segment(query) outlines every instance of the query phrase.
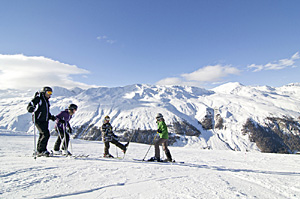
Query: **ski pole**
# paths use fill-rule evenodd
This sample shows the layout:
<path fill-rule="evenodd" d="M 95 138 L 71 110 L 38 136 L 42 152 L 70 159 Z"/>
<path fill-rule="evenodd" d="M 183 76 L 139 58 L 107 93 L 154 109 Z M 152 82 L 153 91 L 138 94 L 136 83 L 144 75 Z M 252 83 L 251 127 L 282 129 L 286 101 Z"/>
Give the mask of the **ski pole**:
<path fill-rule="evenodd" d="M 71 134 L 69 134 L 70 140 L 69 138 L 69 142 L 71 150 L 71 154 L 73 154 L 72 144 L 71 139 L 72 139 Z"/>
<path fill-rule="evenodd" d="M 144 161 L 150 149 L 154 142 L 154 141 L 156 138 L 158 134 L 156 134 L 153 140 L 151 145 L 150 145 L 148 150 L 145 155 L 145 156 L 142 161 Z"/>
<path fill-rule="evenodd" d="M 127 146 L 128 148 L 129 144 L 131 141 L 136 131 L 134 131 L 131 136 L 128 142 L 127 141 Z M 125 151 L 123 158 L 124 160 L 126 153 Z M 127 149 L 126 150 L 127 152 Z"/>
<path fill-rule="evenodd" d="M 165 155 L 164 151 L 165 153 L 163 146 L 162 147 L 162 151 L 161 149 L 162 153 L 163 161 L 165 158 L 164 154 Z"/>
<path fill-rule="evenodd" d="M 36 138 L 36 134 L 35 119 L 35 112 L 33 113 L 33 117 L 34 131 L 34 159 L 38 158 L 37 157 L 37 153 Z"/>
<path fill-rule="evenodd" d="M 64 139 L 65 144 L 64 149 L 64 150 L 66 154 L 66 156 L 70 155 L 68 154 L 67 145 L 66 135 L 66 131 L 65 122 L 63 125 Z"/>
<path fill-rule="evenodd" d="M 118 152 L 116 144 L 115 147 L 117 157 L 118 159 Z"/>
<path fill-rule="evenodd" d="M 134 131 L 131 136 L 130 140 L 127 142 L 131 142 L 131 141 L 136 131 Z"/>

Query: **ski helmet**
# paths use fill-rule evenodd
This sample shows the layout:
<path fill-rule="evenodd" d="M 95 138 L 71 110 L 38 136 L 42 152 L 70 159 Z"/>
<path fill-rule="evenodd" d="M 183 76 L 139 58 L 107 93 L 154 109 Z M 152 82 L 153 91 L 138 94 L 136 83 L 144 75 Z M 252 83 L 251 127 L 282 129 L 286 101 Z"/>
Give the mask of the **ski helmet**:
<path fill-rule="evenodd" d="M 107 115 L 106 117 L 105 115 L 104 121 L 110 121 L 110 117 Z"/>
<path fill-rule="evenodd" d="M 47 93 L 45 92 L 49 91 L 53 92 L 52 88 L 47 86 L 42 88 L 42 92 Z"/>
<path fill-rule="evenodd" d="M 156 119 L 160 119 L 164 117 L 163 116 L 161 113 L 158 113 L 156 117 Z"/>
<path fill-rule="evenodd" d="M 73 110 L 77 111 L 78 106 L 74 104 L 70 104 L 68 108 L 69 110 Z"/>

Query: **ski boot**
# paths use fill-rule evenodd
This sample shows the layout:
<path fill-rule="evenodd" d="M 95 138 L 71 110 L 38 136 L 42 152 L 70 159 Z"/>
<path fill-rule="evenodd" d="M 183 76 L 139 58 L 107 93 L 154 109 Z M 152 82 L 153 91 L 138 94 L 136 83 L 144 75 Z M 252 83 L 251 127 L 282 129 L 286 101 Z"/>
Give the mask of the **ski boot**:
<path fill-rule="evenodd" d="M 113 158 L 115 157 L 110 154 L 104 154 L 103 157 L 108 158 Z"/>
<path fill-rule="evenodd" d="M 146 161 L 155 162 L 161 162 L 163 161 L 159 158 L 155 157 L 152 157 Z"/>
<path fill-rule="evenodd" d="M 173 162 L 173 160 L 170 152 L 168 152 L 170 151 L 166 152 L 167 160 L 166 158 L 167 162 Z"/>
<path fill-rule="evenodd" d="M 68 156 L 72 156 L 72 153 L 67 150 L 68 151 L 63 150 L 62 153 L 62 155 Z"/>
<path fill-rule="evenodd" d="M 129 143 L 128 141 L 125 145 L 126 149 L 128 147 Z"/>
<path fill-rule="evenodd" d="M 126 149 L 122 150 L 124 154 L 126 153 L 128 145 L 129 145 L 129 142 L 127 142 L 124 146 L 126 147 L 124 148 Z"/>
<path fill-rule="evenodd" d="M 56 151 L 55 149 L 53 152 L 54 155 L 62 155 L 62 151 L 60 150 Z"/>
<path fill-rule="evenodd" d="M 43 151 L 41 152 L 37 152 L 37 156 L 39 157 L 43 156 L 48 157 L 50 156 L 50 152 L 48 151 Z"/>

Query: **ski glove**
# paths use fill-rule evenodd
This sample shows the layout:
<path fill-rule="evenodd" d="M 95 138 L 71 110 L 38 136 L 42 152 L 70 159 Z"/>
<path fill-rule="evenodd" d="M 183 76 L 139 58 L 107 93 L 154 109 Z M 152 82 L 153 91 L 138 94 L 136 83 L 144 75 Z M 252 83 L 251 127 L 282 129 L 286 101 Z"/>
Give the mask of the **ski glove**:
<path fill-rule="evenodd" d="M 157 131 L 158 133 L 162 133 L 162 131 L 158 129 Z"/>
<path fill-rule="evenodd" d="M 28 106 L 27 109 L 29 113 L 33 113 L 35 109 L 35 107 L 33 106 Z"/>
<path fill-rule="evenodd" d="M 57 118 L 53 115 L 51 115 L 50 118 L 50 120 L 55 121 L 56 119 Z"/>

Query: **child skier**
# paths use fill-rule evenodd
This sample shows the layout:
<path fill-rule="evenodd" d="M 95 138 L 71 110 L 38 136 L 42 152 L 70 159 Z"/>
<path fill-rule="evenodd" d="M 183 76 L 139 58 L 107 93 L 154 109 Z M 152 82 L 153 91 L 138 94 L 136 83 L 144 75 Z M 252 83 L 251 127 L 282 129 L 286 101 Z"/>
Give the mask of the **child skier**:
<path fill-rule="evenodd" d="M 158 113 L 156 117 L 157 121 L 156 122 L 158 126 L 158 128 L 157 133 L 158 133 L 160 137 L 155 143 L 155 156 L 149 159 L 148 161 L 155 161 L 160 162 L 164 160 L 161 160 L 160 157 L 160 151 L 159 147 L 161 144 L 166 155 L 167 159 L 165 160 L 164 161 L 167 161 L 172 162 L 172 157 L 170 151 L 169 151 L 167 142 L 169 137 L 168 134 L 167 125 L 166 127 L 165 121 L 162 114 L 160 113 Z"/>
<path fill-rule="evenodd" d="M 109 116 L 105 116 L 101 130 L 102 134 L 102 136 L 104 144 L 104 157 L 108 157 L 113 158 L 113 157 L 110 153 L 109 155 L 110 142 L 114 144 L 118 147 L 125 153 L 127 149 L 128 143 L 124 145 L 122 144 L 118 141 L 118 137 L 113 133 L 111 124 L 110 123 L 110 118 Z"/>
<path fill-rule="evenodd" d="M 68 108 L 68 109 L 65 110 L 60 112 L 56 117 L 57 118 L 56 121 L 55 128 L 58 134 L 58 136 L 54 146 L 54 154 L 57 155 L 63 154 L 64 155 L 72 155 L 68 150 L 69 141 L 70 139 L 70 135 L 68 134 L 72 134 L 72 129 L 69 122 L 74 114 L 77 110 L 78 106 L 74 104 L 70 104 Z M 62 144 L 61 151 L 60 149 L 61 142 L 63 142 Z"/>

